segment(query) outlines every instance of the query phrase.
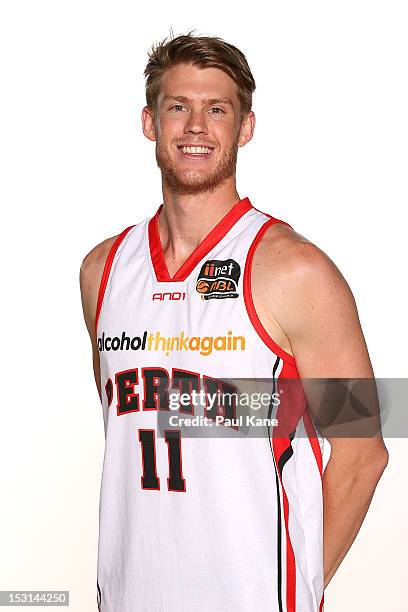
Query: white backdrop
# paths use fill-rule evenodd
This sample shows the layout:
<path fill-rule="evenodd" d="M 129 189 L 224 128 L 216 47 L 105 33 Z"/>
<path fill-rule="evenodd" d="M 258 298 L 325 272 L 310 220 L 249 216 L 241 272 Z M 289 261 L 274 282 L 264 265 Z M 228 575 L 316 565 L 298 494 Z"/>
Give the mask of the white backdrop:
<path fill-rule="evenodd" d="M 73 612 L 96 612 L 96 565 L 99 491 L 104 445 L 102 414 L 92 376 L 90 343 L 82 319 L 78 279 L 81 260 L 95 244 L 155 212 L 161 200 L 159 173 L 154 163 L 154 145 L 142 137 L 139 114 L 144 103 L 143 71 L 151 43 L 167 35 L 171 26 L 176 34 L 195 28 L 199 34 L 216 34 L 239 46 L 246 54 L 258 85 L 253 99 L 257 122 L 255 139 L 239 152 L 238 191 L 257 207 L 284 220 L 326 252 L 342 271 L 354 293 L 376 376 L 406 377 L 407 326 L 406 243 L 408 108 L 407 67 L 407 3 L 400 1 L 287 2 L 175 3 L 98 2 L 94 0 L 38 1 L 10 0 L 3 3 L 0 16 L 1 86 L 0 141 L 2 221 L 2 396 L 0 460 L 0 589 L 70 589 Z M 386 440 L 391 459 L 355 543 L 326 591 L 326 612 L 408 612 L 405 593 L 407 536 L 406 440 Z"/>

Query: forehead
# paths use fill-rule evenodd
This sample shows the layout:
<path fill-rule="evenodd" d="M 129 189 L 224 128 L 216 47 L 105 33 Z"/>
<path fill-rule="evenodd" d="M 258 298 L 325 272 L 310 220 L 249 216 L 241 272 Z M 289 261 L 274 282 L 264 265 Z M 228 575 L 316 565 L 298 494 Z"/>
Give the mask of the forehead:
<path fill-rule="evenodd" d="M 215 99 L 226 98 L 230 99 L 234 106 L 239 106 L 239 101 L 236 84 L 232 78 L 221 69 L 210 67 L 202 68 L 189 64 L 180 64 L 164 72 L 161 78 L 159 98 L 160 103 L 166 95 L 174 97 L 182 96 L 193 99 Z"/>

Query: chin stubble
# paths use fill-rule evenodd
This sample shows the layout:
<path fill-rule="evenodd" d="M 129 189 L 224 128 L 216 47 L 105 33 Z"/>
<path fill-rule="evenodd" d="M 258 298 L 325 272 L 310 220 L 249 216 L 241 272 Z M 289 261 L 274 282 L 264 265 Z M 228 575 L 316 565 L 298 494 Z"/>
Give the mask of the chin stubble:
<path fill-rule="evenodd" d="M 163 182 L 175 193 L 182 195 L 193 195 L 205 192 L 211 193 L 221 186 L 223 182 L 235 173 L 237 160 L 238 145 L 236 141 L 219 162 L 216 168 L 206 176 L 200 177 L 195 176 L 194 172 L 188 171 L 179 172 L 174 161 L 157 141 L 156 146 L 156 158 L 157 164 L 162 173 Z"/>

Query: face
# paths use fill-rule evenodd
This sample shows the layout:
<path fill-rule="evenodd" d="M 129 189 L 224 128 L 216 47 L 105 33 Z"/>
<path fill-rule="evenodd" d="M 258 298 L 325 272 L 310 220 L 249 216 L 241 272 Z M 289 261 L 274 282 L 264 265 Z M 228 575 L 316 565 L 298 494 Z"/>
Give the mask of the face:
<path fill-rule="evenodd" d="M 235 173 L 238 147 L 243 146 L 252 138 L 255 121 L 254 115 L 252 111 L 242 118 L 236 83 L 223 71 L 216 68 L 201 68 L 188 64 L 180 64 L 166 71 L 163 75 L 155 113 L 147 107 L 143 108 L 142 119 L 144 134 L 151 140 L 156 141 L 156 159 L 163 176 L 163 180 L 173 192 L 183 194 L 194 194 L 213 191 Z"/>

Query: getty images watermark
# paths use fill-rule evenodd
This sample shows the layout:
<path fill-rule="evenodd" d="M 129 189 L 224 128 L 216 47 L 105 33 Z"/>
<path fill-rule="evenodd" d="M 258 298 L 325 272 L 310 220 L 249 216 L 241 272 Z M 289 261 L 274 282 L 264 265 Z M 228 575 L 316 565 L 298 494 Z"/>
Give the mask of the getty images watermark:
<path fill-rule="evenodd" d="M 330 437 L 361 438 L 378 436 L 389 437 L 408 437 L 408 412 L 405 399 L 408 395 L 408 379 L 330 378 L 281 378 L 225 378 L 205 377 L 200 388 L 196 378 L 189 378 L 186 373 L 186 379 L 178 378 L 174 385 L 158 385 L 155 391 L 158 436 L 164 436 L 171 428 L 181 431 L 184 437 L 288 437 L 294 434 L 298 437 Z"/>

